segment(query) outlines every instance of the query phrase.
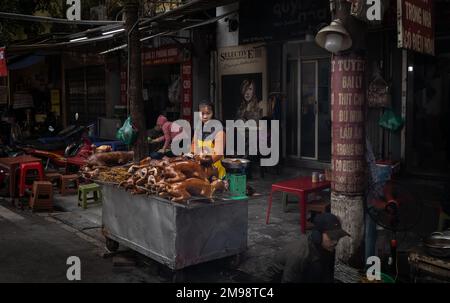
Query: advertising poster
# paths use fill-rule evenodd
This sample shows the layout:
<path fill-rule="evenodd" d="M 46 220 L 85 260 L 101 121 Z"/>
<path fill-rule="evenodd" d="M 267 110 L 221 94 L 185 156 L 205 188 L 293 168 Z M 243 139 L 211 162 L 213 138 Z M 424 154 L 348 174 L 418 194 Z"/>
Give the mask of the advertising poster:
<path fill-rule="evenodd" d="M 223 120 L 234 120 L 239 119 L 248 120 L 250 119 L 259 120 L 267 114 L 267 92 L 266 53 L 264 45 L 246 45 L 244 46 L 224 48 L 219 50 L 219 55 L 220 101 Z"/>

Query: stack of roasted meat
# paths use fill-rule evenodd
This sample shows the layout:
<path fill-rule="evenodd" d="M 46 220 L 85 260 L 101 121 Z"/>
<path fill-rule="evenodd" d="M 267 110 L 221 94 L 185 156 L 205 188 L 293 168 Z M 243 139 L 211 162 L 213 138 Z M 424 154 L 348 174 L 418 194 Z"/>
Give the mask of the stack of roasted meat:
<path fill-rule="evenodd" d="M 190 158 L 184 157 L 168 158 L 166 157 L 161 160 L 147 158 L 143 160 L 138 164 L 126 165 L 126 163 L 132 160 L 132 152 L 108 152 L 95 154 L 88 159 L 86 166 L 82 168 L 82 173 L 85 178 L 107 182 L 115 183 L 119 186 L 131 191 L 132 194 L 148 194 L 157 195 L 169 199 L 174 202 L 184 203 L 193 196 L 202 196 L 211 198 L 216 191 L 221 191 L 225 190 L 226 186 L 225 182 L 217 178 L 217 169 L 211 165 L 211 161 L 206 160 L 201 157 Z M 125 165 L 119 167 L 116 165 Z"/>

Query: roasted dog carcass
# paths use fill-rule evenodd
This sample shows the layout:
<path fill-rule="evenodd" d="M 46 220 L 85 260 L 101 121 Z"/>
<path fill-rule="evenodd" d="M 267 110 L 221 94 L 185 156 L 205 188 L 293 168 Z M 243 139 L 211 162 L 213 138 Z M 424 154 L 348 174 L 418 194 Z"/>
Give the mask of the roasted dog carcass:
<path fill-rule="evenodd" d="M 210 199 L 216 190 L 220 190 L 225 188 L 222 180 L 217 180 L 210 183 L 208 181 L 195 178 L 190 178 L 181 182 L 175 183 L 170 186 L 166 191 L 173 197 L 172 200 L 174 202 L 182 202 L 187 200 L 193 195 L 199 196 L 204 196 Z"/>
<path fill-rule="evenodd" d="M 133 160 L 133 155 L 135 154 L 131 151 L 129 152 L 125 152 L 117 151 L 115 152 L 111 152 L 97 153 L 91 156 L 87 159 L 87 163 L 86 165 L 91 168 L 95 167 L 96 166 L 109 166 L 122 165 L 127 163 Z"/>
<path fill-rule="evenodd" d="M 174 202 L 185 202 L 192 196 L 204 196 L 210 198 L 217 191 L 222 191 L 226 189 L 225 182 L 218 180 L 218 170 L 209 163 L 202 162 L 200 158 L 192 159 L 181 157 L 169 158 L 165 157 L 161 160 L 156 160 L 149 157 L 142 160 L 138 163 L 126 168 L 122 167 L 109 168 L 104 166 L 114 164 L 123 164 L 131 160 L 133 153 L 114 152 L 97 154 L 90 158 L 87 166 L 83 169 L 83 173 L 86 177 L 97 178 L 102 181 L 118 183 L 118 186 L 130 190 L 132 194 L 153 194 L 170 199 Z"/>

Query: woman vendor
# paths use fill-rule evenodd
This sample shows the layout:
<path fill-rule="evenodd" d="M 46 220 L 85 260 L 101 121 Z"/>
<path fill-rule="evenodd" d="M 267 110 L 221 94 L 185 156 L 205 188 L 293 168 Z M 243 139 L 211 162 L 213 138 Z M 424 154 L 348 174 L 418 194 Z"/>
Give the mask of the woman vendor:
<path fill-rule="evenodd" d="M 218 176 L 221 180 L 225 177 L 226 171 L 221 162 L 224 157 L 225 138 L 225 134 L 223 130 L 218 131 L 212 140 L 208 137 L 214 132 L 206 132 L 203 126 L 213 119 L 214 115 L 214 105 L 208 101 L 202 101 L 199 105 L 202 132 L 201 133 L 201 139 L 199 136 L 199 129 L 195 130 L 191 149 L 193 153 L 201 156 L 202 162 L 206 164 L 209 162 L 218 169 Z"/>
<path fill-rule="evenodd" d="M 153 159 L 161 159 L 165 156 L 172 157 L 174 156 L 170 148 L 172 140 L 183 131 L 181 127 L 175 123 L 170 122 L 165 116 L 161 115 L 157 118 L 157 122 L 155 128 L 156 131 L 162 131 L 163 135 L 157 138 L 150 141 L 150 143 L 157 143 L 164 142 L 163 147 L 156 152 L 151 152 L 149 156 Z"/>

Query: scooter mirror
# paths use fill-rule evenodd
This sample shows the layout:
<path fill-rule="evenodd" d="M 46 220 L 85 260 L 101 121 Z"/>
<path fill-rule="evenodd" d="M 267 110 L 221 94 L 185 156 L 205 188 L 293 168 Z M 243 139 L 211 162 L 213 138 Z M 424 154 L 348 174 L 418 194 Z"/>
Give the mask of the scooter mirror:
<path fill-rule="evenodd" d="M 49 126 L 48 129 L 50 132 L 54 132 L 55 129 L 51 126 Z"/>

